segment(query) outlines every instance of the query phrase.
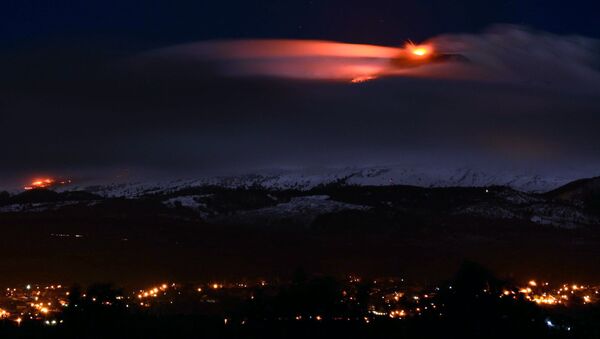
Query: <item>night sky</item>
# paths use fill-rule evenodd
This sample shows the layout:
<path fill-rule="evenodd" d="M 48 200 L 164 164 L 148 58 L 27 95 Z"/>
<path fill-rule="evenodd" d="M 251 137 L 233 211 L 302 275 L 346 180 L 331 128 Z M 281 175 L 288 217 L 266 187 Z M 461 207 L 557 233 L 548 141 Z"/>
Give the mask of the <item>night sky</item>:
<path fill-rule="evenodd" d="M 9 186 L 38 174 L 107 178 L 126 171 L 138 176 L 154 173 L 171 176 L 246 171 L 261 168 L 390 164 L 421 164 L 451 167 L 469 165 L 485 167 L 533 168 L 540 171 L 553 172 L 600 166 L 600 74 L 598 4 L 593 1 L 331 1 L 5 1 L 0 4 L 0 163 L 1 185 Z M 151 61 L 148 56 L 176 45 L 227 39 L 264 39 L 268 38 L 328 40 L 401 47 L 409 38 L 416 42 L 428 41 L 468 56 L 477 77 L 427 75 L 418 77 L 392 77 L 360 84 L 275 78 L 222 76 L 219 63 L 198 62 L 186 47 L 180 51 L 187 59 L 171 57 Z M 449 66 L 443 72 L 460 73 L 462 69 Z"/>

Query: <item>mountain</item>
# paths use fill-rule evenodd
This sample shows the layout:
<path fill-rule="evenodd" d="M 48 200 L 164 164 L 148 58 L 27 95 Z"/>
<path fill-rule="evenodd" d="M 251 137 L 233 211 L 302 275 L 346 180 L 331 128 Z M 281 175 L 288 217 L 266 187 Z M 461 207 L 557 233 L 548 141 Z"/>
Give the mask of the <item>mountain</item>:
<path fill-rule="evenodd" d="M 400 185 L 408 185 L 424 187 L 472 187 L 505 186 L 521 191 L 535 193 L 550 191 L 584 176 L 577 172 L 561 176 L 522 172 L 500 171 L 487 171 L 470 168 L 443 169 L 396 166 L 375 166 L 371 167 L 322 168 L 316 169 L 282 170 L 266 170 L 248 174 L 163 181 L 117 182 L 108 183 L 104 181 L 92 182 L 83 182 L 63 187 L 59 190 L 82 190 L 107 197 L 134 197 L 152 193 L 177 191 L 190 187 L 198 187 L 211 185 L 230 188 L 249 187 L 261 187 L 271 189 L 288 189 L 309 190 L 320 185 L 335 183 L 344 183 L 350 185 L 375 186 Z"/>
<path fill-rule="evenodd" d="M 596 198 L 600 197 L 600 177 L 593 177 L 595 178 L 580 179 L 569 183 L 547 193 L 547 196 L 557 199 L 563 200 L 584 202 Z"/>
<path fill-rule="evenodd" d="M 0 207 L 0 212 L 30 212 L 59 209 L 69 207 L 93 208 L 104 207 L 115 201 L 138 201 L 140 206 L 161 210 L 174 217 L 197 218 L 209 223 L 224 224 L 285 225 L 311 225 L 325 215 L 345 213 L 351 210 L 360 219 L 375 220 L 384 224 L 394 224 L 402 220 L 416 220 L 430 224 L 462 221 L 491 220 L 505 224 L 516 223 L 547 225 L 564 228 L 573 228 L 600 224 L 600 209 L 593 209 L 593 202 L 598 201 L 598 179 L 578 180 L 544 194 L 516 190 L 508 186 L 430 187 L 401 185 L 391 182 L 385 185 L 367 184 L 362 183 L 381 183 L 382 178 L 388 177 L 392 171 L 360 171 L 341 177 L 334 176 L 311 181 L 307 178 L 299 184 L 297 177 L 271 176 L 258 176 L 236 177 L 219 181 L 179 181 L 166 185 L 151 185 L 139 184 L 90 187 L 83 191 L 67 191 L 31 190 L 4 199 Z M 469 172 L 457 180 L 445 183 L 479 183 L 470 179 L 484 178 Z M 580 196 L 585 200 L 574 199 Z"/>
<path fill-rule="evenodd" d="M 589 213 L 600 214 L 600 177 L 596 177 L 592 178 L 577 180 L 568 184 L 546 193 L 545 196 L 555 200 L 562 201 L 578 206 Z"/>
<path fill-rule="evenodd" d="M 81 279 L 163 279 L 174 274 L 183 279 L 196 279 L 198 273 L 236 267 L 237 274 L 249 274 L 253 272 L 277 272 L 311 264 L 322 272 L 348 272 L 358 270 L 377 273 L 392 269 L 394 274 L 425 276 L 448 274 L 447 268 L 467 258 L 491 264 L 498 270 L 527 277 L 538 276 L 551 272 L 574 280 L 573 272 L 583 272 L 597 278 L 597 271 L 586 269 L 597 263 L 600 245 L 600 209 L 594 209 L 588 198 L 584 204 L 571 193 L 566 198 L 566 192 L 584 192 L 595 180 L 579 180 L 546 194 L 521 191 L 505 186 L 463 187 L 424 187 L 394 184 L 378 185 L 355 185 L 352 180 L 383 178 L 383 174 L 361 172 L 326 184 L 280 188 L 253 185 L 266 177 L 257 177 L 220 182 L 231 186 L 202 185 L 200 181 L 180 181 L 170 185 L 145 186 L 140 184 L 96 187 L 95 191 L 113 194 L 94 194 L 89 191 L 68 191 L 32 190 L 17 194 L 0 196 L 0 224 L 3 228 L 2 246 L 11 256 L 0 257 L 0 265 L 14 270 L 34 268 L 43 279 L 52 281 L 69 272 L 76 272 Z M 48 258 L 41 266 L 39 257 Z"/>

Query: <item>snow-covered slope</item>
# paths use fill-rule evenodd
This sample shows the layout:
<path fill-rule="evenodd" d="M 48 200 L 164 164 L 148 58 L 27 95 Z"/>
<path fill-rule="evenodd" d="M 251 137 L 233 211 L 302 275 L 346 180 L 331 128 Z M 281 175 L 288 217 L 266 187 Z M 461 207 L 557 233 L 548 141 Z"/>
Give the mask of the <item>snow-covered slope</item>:
<path fill-rule="evenodd" d="M 466 168 L 449 169 L 421 168 L 394 166 L 381 166 L 360 168 L 355 167 L 302 170 L 268 170 L 242 175 L 186 179 L 158 182 L 116 183 L 107 184 L 70 186 L 64 189 L 84 189 L 90 192 L 104 196 L 111 197 L 119 196 L 132 197 L 153 193 L 178 191 L 185 188 L 209 185 L 221 186 L 230 188 L 258 186 L 274 189 L 294 189 L 307 190 L 319 185 L 340 182 L 353 185 L 411 185 L 425 187 L 461 187 L 506 186 L 525 192 L 545 192 L 556 188 L 586 175 L 577 174 L 559 176 L 503 171 L 491 172 Z"/>
<path fill-rule="evenodd" d="M 283 220 L 293 221 L 303 224 L 310 224 L 318 215 L 346 210 L 368 210 L 370 206 L 365 206 L 345 203 L 332 200 L 326 195 L 319 195 L 317 196 L 310 196 L 294 197 L 288 202 L 278 204 L 274 206 L 251 210 L 244 211 L 240 211 L 230 215 L 213 217 L 211 221 L 215 221 L 245 223 L 251 223 L 261 221 L 266 224 Z"/>
<path fill-rule="evenodd" d="M 600 216 L 593 199 L 579 199 L 595 192 L 596 180 L 578 180 L 546 194 L 537 194 L 507 187 L 545 188 L 562 183 L 558 179 L 554 181 L 538 176 L 510 176 L 494 175 L 468 170 L 450 172 L 444 171 L 430 171 L 425 174 L 396 168 L 368 168 L 305 172 L 286 172 L 192 180 L 181 180 L 164 183 L 144 183 L 89 186 L 88 192 L 74 191 L 31 190 L 12 196 L 6 196 L 0 206 L 0 213 L 41 212 L 70 206 L 74 210 L 98 202 L 108 204 L 103 208 L 135 207 L 132 213 L 137 213 L 137 209 L 162 212 L 177 217 L 199 217 L 205 221 L 220 224 L 277 224 L 285 221 L 309 225 L 319 216 L 352 210 L 366 213 L 366 217 L 380 222 L 404 215 L 422 218 L 426 220 L 480 218 L 504 222 L 533 223 L 568 228 L 600 224 Z M 447 189 L 429 188 L 432 186 L 455 186 Z M 105 199 L 111 197 L 126 197 L 131 199 Z M 341 182 L 341 185 L 317 185 Z M 279 190 L 293 187 L 296 190 Z"/>

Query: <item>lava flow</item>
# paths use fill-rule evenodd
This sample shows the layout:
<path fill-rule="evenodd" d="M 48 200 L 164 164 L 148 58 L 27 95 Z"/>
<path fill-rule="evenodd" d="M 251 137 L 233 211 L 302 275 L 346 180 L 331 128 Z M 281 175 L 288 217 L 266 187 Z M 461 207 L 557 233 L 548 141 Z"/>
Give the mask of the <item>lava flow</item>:
<path fill-rule="evenodd" d="M 67 179 L 68 180 L 60 180 L 60 181 L 53 178 L 38 178 L 33 180 L 30 184 L 23 187 L 24 190 L 43 189 L 54 187 L 58 185 L 65 185 L 71 183 L 71 180 Z"/>

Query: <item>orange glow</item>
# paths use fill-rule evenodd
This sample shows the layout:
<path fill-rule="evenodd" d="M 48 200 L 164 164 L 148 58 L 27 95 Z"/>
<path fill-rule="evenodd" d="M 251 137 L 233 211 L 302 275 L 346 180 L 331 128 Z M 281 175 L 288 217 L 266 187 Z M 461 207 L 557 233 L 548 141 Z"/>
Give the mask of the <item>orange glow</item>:
<path fill-rule="evenodd" d="M 232 76 L 260 76 L 302 79 L 347 81 L 353 83 L 358 83 L 386 76 L 412 76 L 408 69 L 436 62 L 434 48 L 430 43 L 417 45 L 409 43 L 401 47 L 395 47 L 313 40 L 238 40 L 236 41 L 220 41 L 176 46 L 159 52 L 162 56 L 171 54 L 188 56 L 219 63 L 222 73 Z"/>
<path fill-rule="evenodd" d="M 55 180 L 51 178 L 37 178 L 39 179 L 35 179 L 30 183 L 31 184 L 24 187 L 25 190 L 29 190 L 39 188 L 46 188 L 54 184 Z"/>
<path fill-rule="evenodd" d="M 536 303 L 539 304 L 552 305 L 560 303 L 561 302 L 554 297 L 555 296 L 549 295 L 543 295 L 541 296 L 534 296 L 532 300 Z"/>
<path fill-rule="evenodd" d="M 375 79 L 377 78 L 374 76 L 364 75 L 366 76 L 360 76 L 356 77 L 351 80 L 351 83 L 360 83 Z"/>
<path fill-rule="evenodd" d="M 433 52 L 433 50 L 432 46 L 428 45 L 415 45 L 412 43 L 408 43 L 405 47 L 408 52 L 410 53 L 413 58 L 421 58 L 430 56 Z"/>
<path fill-rule="evenodd" d="M 405 311 L 403 310 L 393 310 L 389 313 L 389 317 L 392 318 L 402 318 L 406 316 L 407 315 Z"/>
<path fill-rule="evenodd" d="M 228 41 L 216 42 L 211 44 L 210 49 L 203 49 L 199 52 L 208 58 L 243 59 L 270 58 L 295 58 L 318 57 L 365 58 L 392 58 L 396 56 L 401 49 L 396 47 L 392 47 L 364 44 L 355 44 L 329 41 L 315 40 L 250 40 Z"/>
<path fill-rule="evenodd" d="M 66 185 L 71 183 L 73 182 L 69 179 L 59 180 L 49 177 L 45 177 L 41 178 L 37 178 L 33 180 L 30 184 L 23 187 L 24 190 L 41 189 L 52 187 L 58 185 Z"/>

